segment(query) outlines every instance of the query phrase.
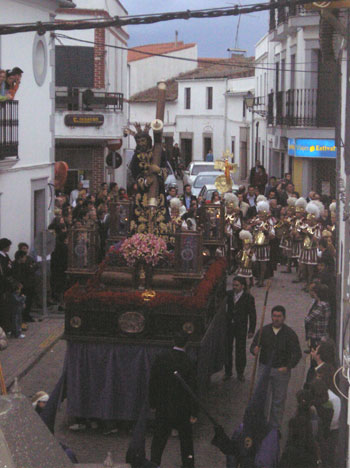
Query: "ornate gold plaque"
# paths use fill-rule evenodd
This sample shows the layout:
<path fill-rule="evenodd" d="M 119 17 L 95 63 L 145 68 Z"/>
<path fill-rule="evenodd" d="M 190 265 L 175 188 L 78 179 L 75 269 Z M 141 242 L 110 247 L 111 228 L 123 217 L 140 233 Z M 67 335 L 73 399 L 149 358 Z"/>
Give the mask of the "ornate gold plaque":
<path fill-rule="evenodd" d="M 145 317 L 139 312 L 133 311 L 129 311 L 131 312 L 126 312 L 122 314 L 119 318 L 118 323 L 120 328 L 122 332 L 130 334 L 137 334 L 142 333 L 145 327 Z"/>

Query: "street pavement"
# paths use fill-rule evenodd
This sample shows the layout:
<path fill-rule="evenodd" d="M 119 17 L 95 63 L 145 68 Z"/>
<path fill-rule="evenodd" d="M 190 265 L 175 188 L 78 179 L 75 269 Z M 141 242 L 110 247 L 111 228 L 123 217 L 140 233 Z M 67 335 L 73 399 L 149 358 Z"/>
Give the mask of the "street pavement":
<path fill-rule="evenodd" d="M 69 431 L 68 424 L 63 405 L 57 416 L 56 435 L 58 439 L 73 449 L 81 463 L 102 463 L 108 451 L 112 451 L 113 459 L 116 463 L 124 463 L 130 434 L 126 429 L 116 434 L 105 436 L 100 430 L 75 433 Z M 235 426 L 241 422 L 247 402 L 253 364 L 253 357 L 248 353 L 248 363 L 245 375 L 247 380 L 243 383 L 239 382 L 235 377 L 227 381 L 223 381 L 223 371 L 213 375 L 211 381 L 205 401 L 206 406 L 215 418 L 220 422 L 230 436 Z M 287 324 L 293 328 L 299 336 L 302 349 L 305 349 L 304 332 L 304 319 L 311 301 L 310 295 L 301 291 L 301 285 L 291 283 L 295 276 L 279 272 L 285 267 L 279 267 L 279 271 L 273 279 L 269 295 L 265 323 L 269 323 L 271 307 L 280 303 L 285 306 L 287 311 Z M 66 345 L 64 341 L 60 340 L 52 347 L 30 371 L 20 379 L 20 386 L 24 394 L 29 397 L 39 390 L 52 391 L 59 377 L 62 370 Z M 195 455 L 197 468 L 225 468 L 225 457 L 210 442 L 213 436 L 212 426 L 204 415 L 200 415 L 199 420 L 194 428 Z M 290 383 L 282 433 L 282 444 L 286 439 L 286 429 L 288 420 L 294 413 L 296 407 L 295 394 L 301 387 L 303 383 L 307 364 L 305 353 L 302 360 L 293 371 Z M 177 437 L 171 437 L 165 450 L 162 462 L 162 468 L 176 468 L 181 466 L 179 442 Z M 265 289 L 254 287 L 251 291 L 256 300 L 259 326 L 265 293 Z M 10 350 L 14 353 L 19 352 L 17 347 L 24 346 L 25 340 L 20 342 L 13 340 Z M 149 434 L 146 442 L 148 454 L 151 438 Z M 63 319 L 47 319 L 60 322 L 63 328 Z M 231 286 L 232 276 L 228 280 L 229 289 Z M 52 332 L 48 330 L 48 336 L 52 336 Z"/>

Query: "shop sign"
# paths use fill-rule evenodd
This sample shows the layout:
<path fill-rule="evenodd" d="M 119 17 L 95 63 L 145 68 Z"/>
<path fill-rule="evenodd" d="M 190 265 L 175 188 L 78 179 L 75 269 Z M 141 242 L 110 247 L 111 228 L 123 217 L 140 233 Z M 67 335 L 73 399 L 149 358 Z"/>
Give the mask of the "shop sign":
<path fill-rule="evenodd" d="M 65 125 L 71 127 L 94 127 L 103 125 L 104 121 L 104 116 L 101 114 L 89 114 L 91 115 L 83 114 L 66 114 L 64 120 Z"/>
<path fill-rule="evenodd" d="M 288 155 L 296 157 L 311 158 L 336 158 L 337 152 L 334 139 L 288 139 Z"/>

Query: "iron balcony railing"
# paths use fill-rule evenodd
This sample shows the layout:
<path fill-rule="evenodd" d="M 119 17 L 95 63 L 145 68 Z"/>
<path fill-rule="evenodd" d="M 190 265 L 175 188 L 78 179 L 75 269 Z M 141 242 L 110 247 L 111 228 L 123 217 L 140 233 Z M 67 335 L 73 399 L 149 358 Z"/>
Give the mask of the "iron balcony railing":
<path fill-rule="evenodd" d="M 72 88 L 63 90 L 56 90 L 55 98 L 56 110 L 81 111 L 93 111 L 114 112 L 123 110 L 123 93 L 111 93 L 91 90 L 91 89 Z"/>
<path fill-rule="evenodd" d="M 274 93 L 269 93 L 268 96 L 268 102 L 267 117 L 267 121 L 268 125 L 273 125 L 274 119 Z"/>
<path fill-rule="evenodd" d="M 18 157 L 18 101 L 6 101 L 4 102 L 0 102 L 0 160 L 1 160 L 7 157 Z"/>
<path fill-rule="evenodd" d="M 282 125 L 294 127 L 334 127 L 335 117 L 329 106 L 327 112 L 325 112 L 325 106 L 320 103 L 318 89 L 291 89 L 287 91 L 281 91 L 268 94 L 268 105 L 267 120 L 269 125 Z"/>
<path fill-rule="evenodd" d="M 275 9 L 270 9 L 270 16 L 269 27 L 270 31 L 274 30 L 277 26 L 287 22 L 289 17 L 292 17 L 300 15 L 302 16 L 309 15 L 314 15 L 316 11 L 309 11 L 305 9 L 303 5 L 297 5 L 293 4 L 288 7 L 286 6 L 279 6 Z M 270 0 L 271 5 L 272 4 L 276 3 L 276 0 Z M 277 4 L 279 3 L 277 0 Z"/>

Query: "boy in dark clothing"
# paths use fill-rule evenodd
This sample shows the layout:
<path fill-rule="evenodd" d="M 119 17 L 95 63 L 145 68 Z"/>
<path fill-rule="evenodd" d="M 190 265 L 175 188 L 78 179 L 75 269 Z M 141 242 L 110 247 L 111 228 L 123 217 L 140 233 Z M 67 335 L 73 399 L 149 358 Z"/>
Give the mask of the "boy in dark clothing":
<path fill-rule="evenodd" d="M 11 294 L 9 295 L 8 304 L 10 314 L 12 323 L 11 330 L 12 335 L 16 338 L 25 338 L 25 336 L 22 332 L 22 314 L 25 307 L 25 302 L 26 298 L 22 293 L 22 284 L 17 281 L 13 281 Z"/>
<path fill-rule="evenodd" d="M 23 292 L 26 297 L 26 306 L 23 314 L 23 318 L 24 322 L 34 322 L 34 320 L 30 314 L 34 296 L 35 294 L 35 275 L 36 265 L 34 261 L 29 257 L 25 251 L 18 250 L 15 255 L 15 261 L 13 265 L 13 277 L 19 282 L 23 285 Z"/>

